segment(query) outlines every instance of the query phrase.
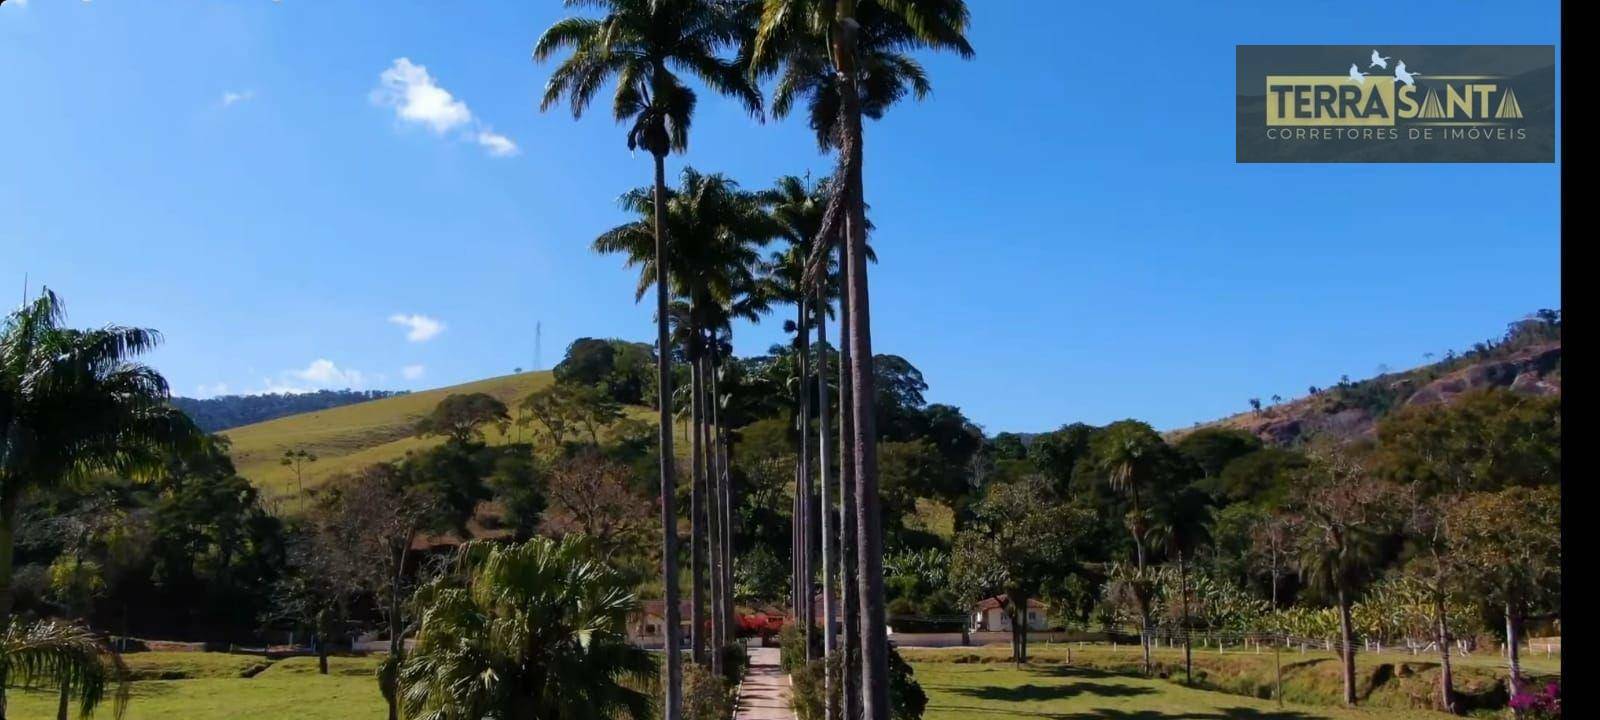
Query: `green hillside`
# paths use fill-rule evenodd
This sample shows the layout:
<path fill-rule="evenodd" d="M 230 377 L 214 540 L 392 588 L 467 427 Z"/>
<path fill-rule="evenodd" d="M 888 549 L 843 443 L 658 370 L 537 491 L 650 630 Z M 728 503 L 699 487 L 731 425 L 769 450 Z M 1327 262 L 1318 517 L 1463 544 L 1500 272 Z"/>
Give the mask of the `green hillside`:
<path fill-rule="evenodd" d="M 269 496 L 296 493 L 293 470 L 279 464 L 284 450 L 301 447 L 317 455 L 319 461 L 306 466 L 304 482 L 310 488 L 337 474 L 352 471 L 371 463 L 399 459 L 409 450 L 425 448 L 442 443 L 442 438 L 416 438 L 412 431 L 413 423 L 452 393 L 487 393 L 512 406 L 530 393 L 554 382 L 549 370 L 504 376 L 285 417 L 228 430 L 222 434 L 232 441 L 232 455 L 238 472 L 266 491 Z M 491 443 L 507 442 L 508 438 L 491 429 L 488 438 Z M 510 428 L 510 441 L 518 437 L 518 428 Z"/>

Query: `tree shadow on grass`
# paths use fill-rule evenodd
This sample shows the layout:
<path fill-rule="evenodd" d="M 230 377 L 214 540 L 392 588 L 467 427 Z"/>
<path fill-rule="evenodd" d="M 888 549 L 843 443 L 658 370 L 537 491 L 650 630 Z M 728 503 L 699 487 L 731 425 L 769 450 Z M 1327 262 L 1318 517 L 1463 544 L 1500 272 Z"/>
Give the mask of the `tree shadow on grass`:
<path fill-rule="evenodd" d="M 963 717 L 981 718 L 994 717 L 1041 718 L 1045 720 L 1325 720 L 1325 716 L 1309 714 L 1297 711 L 1260 710 L 1246 707 L 1227 708 L 1216 712 L 1169 712 L 1157 710 L 1123 710 L 1107 708 L 1099 708 L 1085 712 L 1067 713 L 1050 713 L 1031 710 L 1016 710 L 992 707 L 930 704 L 928 710 L 957 712 Z"/>
<path fill-rule="evenodd" d="M 982 700 L 1009 702 L 1062 700 L 1083 695 L 1103 697 L 1131 697 L 1154 693 L 1152 689 L 1138 686 L 1081 681 L 1044 685 L 1031 683 L 1013 687 L 965 687 L 953 689 L 955 693 Z"/>
<path fill-rule="evenodd" d="M 1283 710 L 1262 710 L 1244 707 L 1235 707 L 1213 712 L 1187 712 L 1175 713 L 1153 710 L 1122 710 L 1102 708 L 1082 713 L 1051 715 L 1052 720 L 1323 720 L 1324 716 L 1313 715 L 1297 711 Z"/>

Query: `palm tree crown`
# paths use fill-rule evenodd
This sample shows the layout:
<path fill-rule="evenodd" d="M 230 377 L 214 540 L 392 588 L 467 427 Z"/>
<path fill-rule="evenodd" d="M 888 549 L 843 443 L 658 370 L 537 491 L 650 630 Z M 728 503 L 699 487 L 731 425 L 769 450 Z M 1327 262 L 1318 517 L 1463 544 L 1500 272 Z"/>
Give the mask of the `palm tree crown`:
<path fill-rule="evenodd" d="M 546 86 L 540 109 L 548 109 L 566 98 L 575 117 L 581 116 L 599 89 L 614 76 L 616 83 L 611 110 L 617 122 L 631 122 L 627 137 L 629 149 L 641 148 L 658 156 L 686 149 L 696 95 L 676 73 L 688 72 L 713 89 L 739 99 L 751 113 L 760 113 L 760 96 L 735 63 L 717 56 L 721 49 L 736 42 L 740 36 L 734 4 L 723 0 L 567 0 L 568 7 L 589 6 L 603 11 L 603 18 L 567 17 L 548 28 L 535 45 L 532 57 L 543 62 L 565 48 L 573 52 L 557 66 Z"/>
<path fill-rule="evenodd" d="M 654 682 L 658 667 L 648 652 L 627 642 L 626 618 L 639 607 L 624 578 L 595 558 L 590 541 L 576 536 L 557 542 L 543 537 L 510 546 L 473 542 L 461 547 L 457 569 L 418 589 L 414 599 L 421 619 L 414 648 L 399 671 L 407 717 L 425 720 L 490 717 L 517 720 L 540 718 L 577 718 L 650 717 L 651 699 L 644 691 Z"/>
<path fill-rule="evenodd" d="M 718 173 L 705 174 L 688 167 L 681 172 L 679 188 L 669 191 L 665 216 L 668 241 L 667 279 L 674 296 L 687 299 L 694 308 L 692 320 L 699 329 L 713 328 L 725 323 L 725 316 L 754 320 L 766 309 L 766 297 L 755 290 L 760 263 L 759 249 L 783 230 L 763 209 L 756 194 L 742 190 L 737 183 Z M 653 252 L 654 234 L 651 225 L 652 200 L 650 188 L 637 188 L 621 197 L 622 208 L 640 215 L 638 220 L 614 228 L 600 235 L 593 243 L 595 252 L 623 254 L 629 266 L 638 266 L 640 273 L 635 298 L 641 298 L 657 280 L 658 265 Z"/>

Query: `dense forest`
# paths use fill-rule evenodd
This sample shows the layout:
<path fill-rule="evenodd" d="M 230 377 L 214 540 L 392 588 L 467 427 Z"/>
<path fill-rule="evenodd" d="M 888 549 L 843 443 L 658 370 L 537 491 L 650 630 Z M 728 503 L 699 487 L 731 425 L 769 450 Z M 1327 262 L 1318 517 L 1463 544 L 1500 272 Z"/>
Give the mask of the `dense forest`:
<path fill-rule="evenodd" d="M 403 394 L 407 391 L 359 390 L 342 389 L 299 393 L 272 393 L 256 395 L 226 395 L 203 399 L 172 397 L 172 404 L 189 416 L 199 428 L 207 432 L 215 432 L 291 415 L 328 409 Z"/>

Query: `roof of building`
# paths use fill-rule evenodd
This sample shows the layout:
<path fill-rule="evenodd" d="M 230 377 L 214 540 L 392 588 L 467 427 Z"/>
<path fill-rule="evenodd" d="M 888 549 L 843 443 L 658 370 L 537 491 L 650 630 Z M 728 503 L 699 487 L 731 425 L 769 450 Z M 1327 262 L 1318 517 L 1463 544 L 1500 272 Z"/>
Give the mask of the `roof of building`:
<path fill-rule="evenodd" d="M 1002 594 L 985 598 L 977 603 L 976 609 L 981 612 L 1002 607 L 1009 602 L 1008 595 Z M 1029 609 L 1045 609 L 1049 606 L 1034 598 L 1029 598 L 1027 602 Z"/>

